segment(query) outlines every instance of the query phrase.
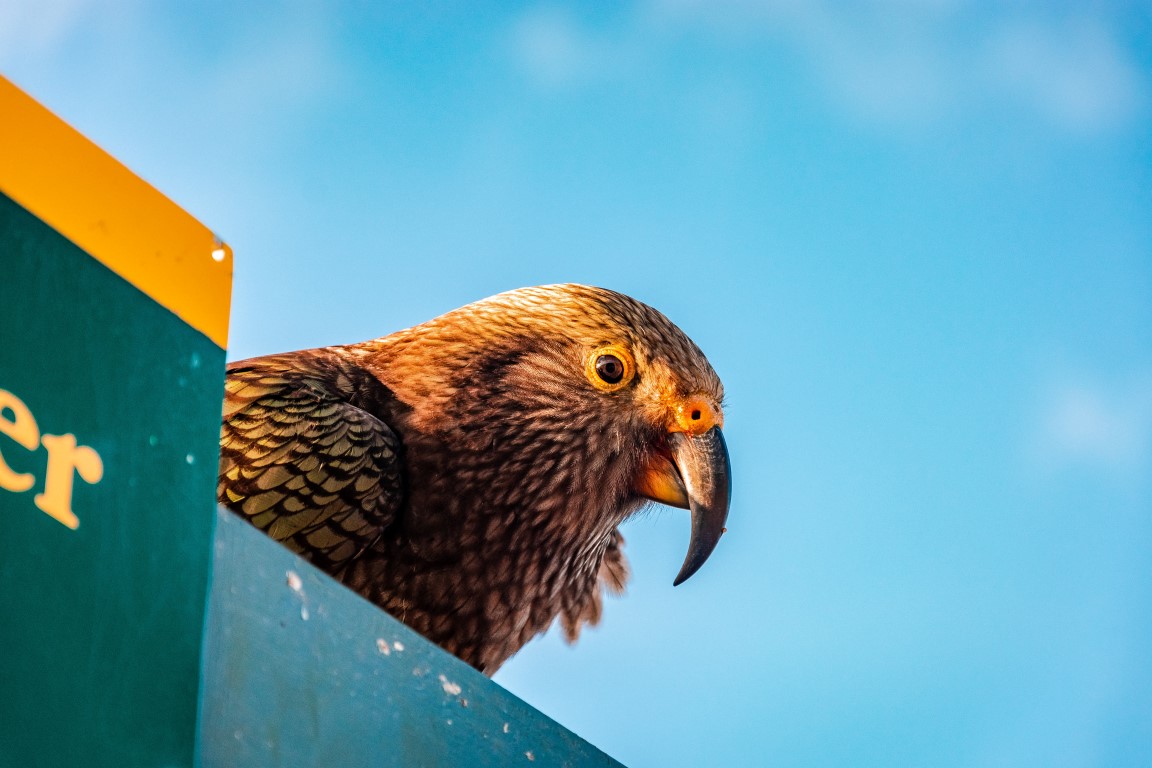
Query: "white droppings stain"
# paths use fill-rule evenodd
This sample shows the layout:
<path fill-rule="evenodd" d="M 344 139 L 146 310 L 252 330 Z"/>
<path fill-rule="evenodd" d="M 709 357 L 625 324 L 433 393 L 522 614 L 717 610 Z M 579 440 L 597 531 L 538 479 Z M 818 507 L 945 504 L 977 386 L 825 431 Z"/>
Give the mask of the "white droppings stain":
<path fill-rule="evenodd" d="M 447 719 L 446 722 L 449 726 L 453 725 L 453 720 L 451 719 Z"/>
<path fill-rule="evenodd" d="M 508 734 L 510 731 L 509 727 L 509 723 L 505 722 L 503 725 L 503 733 Z"/>
<path fill-rule="evenodd" d="M 376 640 L 376 646 L 379 652 L 387 657 L 391 653 L 389 645 L 387 641 L 382 638 Z"/>
<path fill-rule="evenodd" d="M 185 458 L 187 464 L 192 465 L 195 461 L 195 457 L 191 454 L 187 454 Z"/>
<path fill-rule="evenodd" d="M 397 652 L 401 652 L 405 650 L 404 645 L 398 641 L 393 641 L 393 647 Z"/>
<path fill-rule="evenodd" d="M 286 580 L 288 587 L 301 598 L 302 602 L 300 614 L 302 620 L 307 621 L 310 615 L 306 602 L 306 598 L 303 591 L 303 587 L 301 578 L 295 571 L 289 570 L 286 573 Z"/>
<path fill-rule="evenodd" d="M 150 435 L 148 439 L 149 446 L 155 447 L 158 443 L 158 437 L 155 435 Z"/>
<path fill-rule="evenodd" d="M 226 256 L 226 252 L 224 248 L 215 248 L 211 253 L 212 259 L 217 262 L 222 262 Z"/>
<path fill-rule="evenodd" d="M 529 761 L 534 761 L 535 759 L 534 753 L 531 751 L 527 751 L 526 750 L 525 755 Z"/>
<path fill-rule="evenodd" d="M 460 685 L 447 679 L 442 673 L 439 677 L 443 690 L 450 695 L 456 696 L 460 694 L 462 690 Z"/>

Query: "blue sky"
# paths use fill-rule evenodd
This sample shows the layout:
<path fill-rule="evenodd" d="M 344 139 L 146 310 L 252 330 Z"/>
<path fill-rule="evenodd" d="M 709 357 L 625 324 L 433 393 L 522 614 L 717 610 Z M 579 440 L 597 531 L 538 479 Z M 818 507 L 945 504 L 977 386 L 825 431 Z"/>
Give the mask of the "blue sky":
<path fill-rule="evenodd" d="M 672 590 L 689 532 L 685 514 L 665 509 L 631 523 L 625 532 L 634 573 L 628 596 L 608 604 L 604 624 L 571 649 L 553 634 L 528 646 L 496 680 L 629 765 L 1138 766 L 1152 750 L 1152 13 L 1140 3 L 794 2 L 787 0 L 661 0 L 621 5 L 503 4 L 203 4 L 47 0 L 0 7 L 0 69 L 222 235 L 236 249 L 232 358 L 381 336 L 477 298 L 522 285 L 578 280 L 623 290 L 663 310 L 706 350 L 728 389 L 727 432 L 736 475 L 729 534 L 698 576 Z"/>

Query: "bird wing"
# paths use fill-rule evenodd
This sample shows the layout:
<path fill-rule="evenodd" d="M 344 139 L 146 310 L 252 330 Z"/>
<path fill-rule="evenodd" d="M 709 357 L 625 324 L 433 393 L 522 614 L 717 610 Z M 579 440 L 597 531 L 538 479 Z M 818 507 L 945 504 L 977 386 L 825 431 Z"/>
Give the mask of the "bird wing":
<path fill-rule="evenodd" d="M 218 500 L 260 529 L 328 572 L 335 573 L 381 536 L 396 516 L 404 498 L 399 439 L 381 419 L 354 403 L 379 396 L 382 385 L 362 371 L 321 350 L 247 360 L 229 366 L 223 414 Z"/>
<path fill-rule="evenodd" d="M 610 533 L 604 556 L 598 571 L 597 579 L 589 583 L 588 588 L 582 591 L 568 592 L 560 616 L 561 625 L 567 642 L 572 643 L 576 641 L 584 625 L 597 626 L 602 616 L 602 596 L 605 591 L 615 596 L 623 593 L 630 574 L 627 559 L 623 552 L 624 538 L 617 528 Z"/>

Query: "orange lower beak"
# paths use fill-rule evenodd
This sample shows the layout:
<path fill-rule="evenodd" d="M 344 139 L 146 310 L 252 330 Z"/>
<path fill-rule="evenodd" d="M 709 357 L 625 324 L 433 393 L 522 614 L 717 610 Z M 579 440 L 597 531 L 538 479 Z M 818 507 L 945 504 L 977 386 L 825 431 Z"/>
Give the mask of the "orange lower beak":
<path fill-rule="evenodd" d="M 635 490 L 645 498 L 679 508 L 686 509 L 690 508 L 690 501 L 679 472 L 671 457 L 661 452 L 652 456 L 637 480 Z"/>

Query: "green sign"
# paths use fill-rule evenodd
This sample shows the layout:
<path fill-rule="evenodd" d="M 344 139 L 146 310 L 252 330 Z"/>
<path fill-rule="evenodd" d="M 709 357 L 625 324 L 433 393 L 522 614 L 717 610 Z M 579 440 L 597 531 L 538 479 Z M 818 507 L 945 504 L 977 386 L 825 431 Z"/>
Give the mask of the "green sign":
<path fill-rule="evenodd" d="M 214 492 L 225 350 L 128 279 L 145 272 L 187 286 L 170 242 L 158 239 L 143 258 L 120 235 L 136 216 L 186 215 L 0 78 L 0 267 L 0 708 L 0 766 L 192 766 L 195 760 L 201 640 L 214 526 Z M 227 305 L 228 266 L 211 253 L 226 253 L 208 234 L 200 240 L 204 266 L 218 268 Z M 92 201 L 92 208 L 76 207 L 72 197 Z M 23 170 L 40 166 L 31 184 Z M 97 238 L 82 235 L 90 225 Z"/>

